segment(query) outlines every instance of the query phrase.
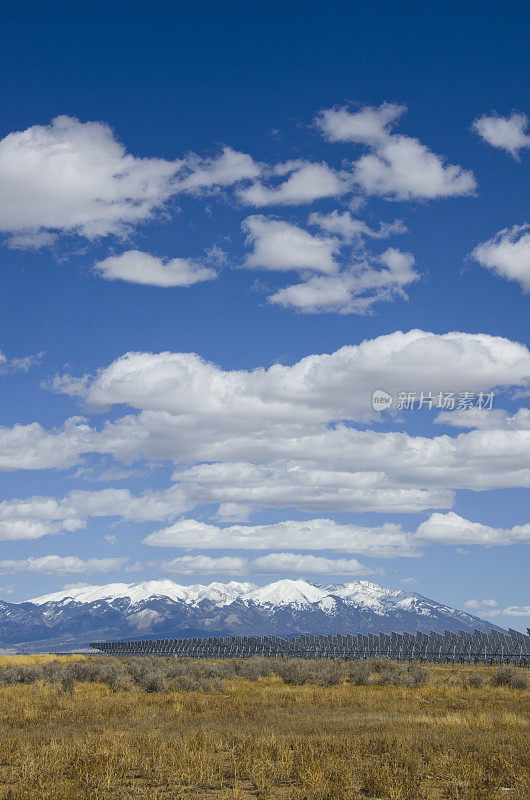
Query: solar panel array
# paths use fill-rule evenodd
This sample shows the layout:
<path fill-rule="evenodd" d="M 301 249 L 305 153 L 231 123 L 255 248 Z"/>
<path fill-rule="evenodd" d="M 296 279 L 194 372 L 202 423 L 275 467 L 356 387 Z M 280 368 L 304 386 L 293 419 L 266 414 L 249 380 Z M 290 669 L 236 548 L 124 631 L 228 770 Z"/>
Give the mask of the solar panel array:
<path fill-rule="evenodd" d="M 472 633 L 461 630 L 457 633 L 445 630 L 443 634 L 432 631 L 428 633 L 379 633 L 336 635 L 302 635 L 295 637 L 261 636 L 245 636 L 169 639 L 111 642 L 94 642 L 89 645 L 105 654 L 116 656 L 166 656 L 200 658 L 246 658 L 256 656 L 272 657 L 361 659 L 382 657 L 399 660 L 472 663 L 511 663 L 519 665 L 530 665 L 530 628 L 526 634 L 510 629 L 507 634 L 492 629 L 489 634 L 476 630 Z"/>

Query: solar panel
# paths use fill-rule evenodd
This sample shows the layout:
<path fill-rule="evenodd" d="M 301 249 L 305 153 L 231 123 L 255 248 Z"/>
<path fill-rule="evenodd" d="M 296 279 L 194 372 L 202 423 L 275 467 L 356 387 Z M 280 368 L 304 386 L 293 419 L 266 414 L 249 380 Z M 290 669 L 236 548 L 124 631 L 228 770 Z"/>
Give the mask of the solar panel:
<path fill-rule="evenodd" d="M 117 656 L 190 656 L 202 658 L 221 657 L 250 657 L 258 655 L 273 657 L 293 656 L 307 658 L 338 657 L 348 659 L 356 659 L 382 656 L 397 659 L 443 662 L 472 662 L 530 664 L 530 628 L 527 635 L 510 629 L 508 634 L 492 630 L 489 634 L 476 630 L 472 633 L 462 630 L 457 633 L 446 630 L 441 634 L 435 631 L 425 632 L 382 633 L 322 635 L 302 634 L 297 637 L 254 636 L 196 637 L 114 642 L 92 642 L 91 647 L 102 653 Z"/>

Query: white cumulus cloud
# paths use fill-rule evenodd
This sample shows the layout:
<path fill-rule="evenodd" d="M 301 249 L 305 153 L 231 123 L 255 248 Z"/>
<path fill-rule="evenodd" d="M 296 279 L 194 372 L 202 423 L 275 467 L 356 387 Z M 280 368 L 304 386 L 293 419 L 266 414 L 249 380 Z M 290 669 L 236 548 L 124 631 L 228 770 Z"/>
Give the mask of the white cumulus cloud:
<path fill-rule="evenodd" d="M 63 376 L 56 381 L 57 391 L 76 396 L 93 409 L 109 415 L 98 428 L 74 418 L 55 431 L 36 424 L 0 429 L 0 468 L 5 469 L 65 469 L 93 453 L 112 457 L 126 466 L 140 460 L 172 462 L 176 468 L 173 477 L 182 494 L 173 500 L 182 513 L 200 503 L 218 503 L 220 515 L 260 508 L 297 508 L 312 514 L 343 510 L 408 512 L 451 508 L 455 489 L 479 490 L 530 485 L 530 429 L 525 425 L 478 428 L 453 436 L 415 436 L 402 432 L 355 428 L 352 422 L 393 418 L 373 411 L 371 404 L 373 387 L 384 388 L 395 398 L 399 390 L 422 391 L 486 392 L 498 387 L 526 390 L 530 377 L 530 356 L 526 347 L 501 337 L 453 332 L 443 335 L 414 331 L 397 332 L 328 354 L 307 356 L 293 365 L 278 364 L 253 370 L 225 370 L 191 353 L 129 353 L 91 375 L 74 378 Z"/>
<path fill-rule="evenodd" d="M 377 302 L 388 301 L 400 296 L 406 299 L 404 287 L 419 279 L 419 274 L 413 269 L 414 259 L 412 255 L 390 247 L 378 256 L 365 252 L 358 253 L 354 248 L 349 258 L 341 253 L 342 249 L 356 240 L 360 246 L 363 236 L 381 238 L 404 231 L 402 224 L 381 225 L 378 231 L 370 229 L 366 224 L 352 218 L 349 212 L 325 214 L 311 214 L 309 223 L 339 236 L 326 236 L 322 234 L 313 234 L 298 226 L 284 221 L 257 215 L 249 217 L 242 223 L 247 235 L 247 243 L 253 247 L 245 262 L 245 267 L 282 271 L 297 270 L 301 277 L 301 282 L 280 289 L 268 298 L 271 303 L 306 313 L 332 312 L 341 314 L 366 313 Z"/>
<path fill-rule="evenodd" d="M 309 216 L 308 221 L 310 225 L 315 225 L 330 234 L 338 235 L 345 243 L 350 243 L 356 240 L 360 240 L 364 237 L 379 239 L 387 238 L 392 235 L 406 233 L 407 229 L 401 220 L 397 220 L 392 223 L 381 222 L 377 230 L 372 229 L 362 220 L 354 218 L 349 211 L 340 212 L 336 210 L 327 214 L 314 212 Z"/>
<path fill-rule="evenodd" d="M 63 518 L 57 521 L 41 518 L 37 515 L 32 517 L 22 518 L 16 519 L 0 520 L 0 541 L 33 540 L 49 535 L 57 534 L 79 530 L 85 527 L 84 521 L 74 518 Z M 7 503 L 11 501 L 3 501 Z"/>
<path fill-rule="evenodd" d="M 125 227 L 147 218 L 170 197 L 173 191 L 172 182 L 183 165 L 182 161 L 169 161 L 153 158 L 138 158 L 128 154 L 108 125 L 97 122 L 82 123 L 74 118 L 60 115 L 47 126 L 36 125 L 24 131 L 11 133 L 0 142 L 0 230 L 6 233 L 37 233 L 43 229 L 62 232 L 74 231 L 89 238 L 123 231 Z"/>
<path fill-rule="evenodd" d="M 527 132 L 528 124 L 528 117 L 524 113 L 514 111 L 506 118 L 495 113 L 485 114 L 473 121 L 472 128 L 485 142 L 496 148 L 504 150 L 519 160 L 521 150 L 530 148 L 530 136 Z"/>
<path fill-rule="evenodd" d="M 515 526 L 509 529 L 497 528 L 467 520 L 454 512 L 450 512 L 446 514 L 433 513 L 428 520 L 420 524 L 416 532 L 416 537 L 423 540 L 445 544 L 480 545 L 492 546 L 499 545 L 526 544 L 530 543 L 530 524 Z"/>
<path fill-rule="evenodd" d="M 404 287 L 418 280 L 420 276 L 413 268 L 414 258 L 411 253 L 403 252 L 395 248 L 389 248 L 377 257 L 366 257 L 344 269 L 338 275 L 326 276 L 314 276 L 300 283 L 291 285 L 281 289 L 269 297 L 269 302 L 305 313 L 315 313 L 332 312 L 343 314 L 357 313 L 362 314 L 367 313 L 375 303 L 393 300 L 397 296 L 408 299 Z"/>
<path fill-rule="evenodd" d="M 23 131 L 12 132 L 0 141 L 0 231 L 11 236 L 10 246 L 34 248 L 53 243 L 55 235 L 63 233 L 75 233 L 90 239 L 111 234 L 123 234 L 140 222 L 148 220 L 177 193 L 210 190 L 258 177 L 262 168 L 249 156 L 226 147 L 218 157 L 204 159 L 191 153 L 182 159 L 168 160 L 150 157 L 137 157 L 128 153 L 109 126 L 101 122 L 81 122 L 74 117 L 58 116 L 48 125 L 35 125 Z"/>
<path fill-rule="evenodd" d="M 404 532 L 399 525 L 388 523 L 375 527 L 346 524 L 339 524 L 329 519 L 315 519 L 304 521 L 289 520 L 269 525 L 234 525 L 221 527 L 190 519 L 181 519 L 169 527 L 153 532 L 144 539 L 144 543 L 151 546 L 205 549 L 226 549 L 261 550 L 287 547 L 298 550 L 328 550 L 349 553 L 358 553 L 375 557 L 418 556 L 419 552 L 411 535 Z"/>
<path fill-rule="evenodd" d="M 384 386 L 392 395 L 403 389 L 418 392 L 427 387 L 432 391 L 479 392 L 502 386 L 524 388 L 530 384 L 530 352 L 526 346 L 503 337 L 457 332 L 439 334 L 418 330 L 398 331 L 341 348 L 330 354 L 311 354 L 290 365 L 276 364 L 251 370 L 225 370 L 193 353 L 165 352 L 158 353 L 134 352 L 127 353 L 81 381 L 67 376 L 59 377 L 54 385 L 57 392 L 81 396 L 94 409 L 123 404 L 138 410 L 165 411 L 177 416 L 186 415 L 188 425 L 193 415 L 200 415 L 203 425 L 209 418 L 218 423 L 230 419 L 237 423 L 237 431 L 242 432 L 249 418 L 254 432 L 256 422 L 326 422 L 332 419 L 362 419 L 371 413 L 371 398 L 374 387 Z"/>
<path fill-rule="evenodd" d="M 60 499 L 42 496 L 32 496 L 25 499 L 13 499 L 0 502 L 0 540 L 13 540 L 34 539 L 49 535 L 75 531 L 85 528 L 87 519 L 97 517 L 117 517 L 121 520 L 136 522 L 171 519 L 189 507 L 179 486 L 173 485 L 163 491 L 147 490 L 138 495 L 134 495 L 127 489 L 108 488 L 97 491 L 73 490 Z M 106 537 L 109 542 L 112 537 Z"/>
<path fill-rule="evenodd" d="M 525 224 L 501 230 L 491 239 L 476 246 L 470 256 L 483 266 L 501 277 L 517 281 L 522 287 L 525 292 L 530 291 L 530 224 Z"/>
<path fill-rule="evenodd" d="M 239 190 L 238 195 L 244 204 L 259 207 L 275 205 L 299 205 L 312 202 L 315 200 L 330 197 L 338 197 L 351 190 L 351 177 L 343 173 L 339 173 L 324 163 L 314 163 L 303 162 L 295 164 L 289 177 L 278 185 L 271 186 L 259 181 L 246 188 Z"/>
<path fill-rule="evenodd" d="M 385 103 L 378 107 L 366 107 L 356 111 L 340 108 L 324 109 L 315 120 L 326 138 L 332 142 L 351 142 L 367 146 L 370 151 L 352 164 L 354 181 L 369 194 L 378 195 L 390 200 L 438 199 L 472 194 L 477 187 L 473 173 L 459 166 L 446 163 L 444 158 L 434 153 L 417 139 L 393 132 L 393 127 L 405 112 L 407 107 Z"/>
<path fill-rule="evenodd" d="M 92 434 L 86 422 L 77 416 L 66 421 L 60 430 L 49 431 L 36 422 L 23 425 L 18 423 L 10 427 L 0 427 L 0 471 L 18 469 L 65 469 L 79 463 L 81 453 Z"/>
<path fill-rule="evenodd" d="M 498 608 L 498 602 L 492 599 L 479 600 L 474 598 L 464 602 L 464 607 L 470 610 L 476 615 L 487 615 L 490 617 L 498 616 L 501 612 Z"/>
<path fill-rule="evenodd" d="M 231 186 L 240 182 L 257 178 L 262 173 L 262 167 L 254 161 L 250 155 L 236 151 L 229 147 L 224 147 L 219 156 L 208 158 L 202 157 L 192 154 L 186 156 L 183 170 L 185 174 L 179 177 L 176 187 L 177 191 L 182 192 L 200 193 L 208 189 Z"/>
<path fill-rule="evenodd" d="M 187 287 L 200 282 L 211 280 L 218 276 L 215 270 L 186 258 L 163 259 L 137 250 L 129 250 L 118 255 L 109 257 L 95 264 L 94 270 L 108 281 L 120 280 L 132 283 L 162 287 Z"/>
<path fill-rule="evenodd" d="M 5 374 L 9 374 L 17 372 L 27 372 L 34 366 L 39 365 L 44 354 L 42 352 L 36 355 L 32 355 L 20 357 L 15 357 L 9 358 L 0 350 L 0 375 Z"/>
<path fill-rule="evenodd" d="M 282 271 L 291 270 L 306 270 L 333 274 L 338 268 L 333 256 L 339 252 L 340 244 L 336 238 L 314 235 L 299 227 L 287 222 L 259 215 L 249 216 L 241 225 L 246 235 L 246 242 L 254 248 L 245 261 L 245 265 L 250 268 L 257 268 Z"/>
<path fill-rule="evenodd" d="M 127 558 L 92 558 L 84 560 L 74 556 L 67 556 L 50 555 L 37 558 L 31 557 L 20 560 L 0 560 L 0 574 L 14 574 L 23 573 L 53 575 L 106 573 L 121 569 L 127 561 Z"/>
<path fill-rule="evenodd" d="M 338 575 L 380 575 L 384 574 L 381 568 L 372 569 L 363 564 L 356 559 L 333 559 L 320 556 L 307 555 L 285 552 L 273 553 L 253 559 L 249 565 L 251 572 L 257 574 Z"/>
<path fill-rule="evenodd" d="M 247 571 L 247 563 L 245 559 L 238 557 L 223 556 L 219 557 L 214 557 L 203 555 L 184 555 L 168 561 L 161 562 L 160 567 L 164 573 L 173 574 L 180 574 L 184 575 L 202 573 L 218 573 L 239 574 Z"/>
<path fill-rule="evenodd" d="M 512 617 L 526 617 L 530 616 L 530 604 L 525 606 L 509 606 L 505 608 L 502 612 L 503 616 Z"/>
<path fill-rule="evenodd" d="M 329 142 L 350 142 L 362 144 L 383 144 L 387 141 L 391 129 L 394 125 L 406 111 L 406 106 L 389 103 L 384 103 L 378 107 L 367 106 L 354 113 L 345 107 L 326 109 L 319 113 L 316 122 Z"/>
<path fill-rule="evenodd" d="M 530 408 L 520 408 L 516 413 L 511 415 L 503 409 L 480 409 L 475 407 L 464 410 L 445 411 L 438 414 L 434 420 L 435 424 L 443 424 L 463 428 L 474 428 L 484 430 L 530 430 Z"/>

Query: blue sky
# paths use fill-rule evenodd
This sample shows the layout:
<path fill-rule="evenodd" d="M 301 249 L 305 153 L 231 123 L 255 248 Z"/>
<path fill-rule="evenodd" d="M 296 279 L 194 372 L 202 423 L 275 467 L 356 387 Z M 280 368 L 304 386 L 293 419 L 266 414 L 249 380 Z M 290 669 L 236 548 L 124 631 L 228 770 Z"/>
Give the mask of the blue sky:
<path fill-rule="evenodd" d="M 265 7 L 196 5 L 95 3 L 85 10 L 32 6 L 8 12 L 0 56 L 3 105 L 0 141 L 0 384 L 0 597 L 18 601 L 71 584 L 168 577 L 182 583 L 303 576 L 322 583 L 367 578 L 393 588 L 408 588 L 518 629 L 530 624 L 528 581 L 530 451 L 528 291 L 530 287 L 528 181 L 530 170 L 528 8 L 514 3 L 509 14 L 493 5 L 448 3 L 440 10 L 421 4 L 269 4 Z M 494 394 L 493 410 L 398 409 L 398 392 L 463 395 Z M 394 406 L 383 414 L 371 408 L 372 390 L 388 390 Z"/>

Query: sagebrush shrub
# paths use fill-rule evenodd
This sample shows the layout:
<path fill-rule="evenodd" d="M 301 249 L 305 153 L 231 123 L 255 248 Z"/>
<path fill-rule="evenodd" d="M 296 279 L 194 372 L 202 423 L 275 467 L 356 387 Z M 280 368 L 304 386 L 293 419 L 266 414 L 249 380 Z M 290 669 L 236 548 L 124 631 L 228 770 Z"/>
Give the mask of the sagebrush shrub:
<path fill-rule="evenodd" d="M 256 681 L 260 678 L 271 675 L 273 671 L 271 660 L 263 657 L 254 657 L 247 659 L 241 659 L 239 663 L 236 664 L 234 670 L 239 675 L 247 680 Z"/>
<path fill-rule="evenodd" d="M 527 681 L 525 677 L 517 672 L 512 665 L 502 665 L 496 669 L 496 670 L 491 677 L 490 682 L 491 686 L 505 686 L 516 689 L 523 690 L 527 688 Z"/>
<path fill-rule="evenodd" d="M 427 669 L 417 664 L 409 664 L 406 669 L 406 673 L 404 677 L 404 685 L 412 686 L 414 688 L 418 688 L 424 685 L 428 681 L 429 674 Z"/>
<path fill-rule="evenodd" d="M 356 685 L 366 685 L 369 683 L 372 670 L 371 662 L 364 660 L 355 660 L 347 663 L 346 670 L 345 669 L 348 680 Z"/>
<path fill-rule="evenodd" d="M 328 660 L 321 660 L 309 661 L 307 664 L 307 682 L 321 686 L 331 686 L 336 685 L 342 682 L 344 678 L 344 668 L 342 662 L 330 659 Z"/>
<path fill-rule="evenodd" d="M 424 685 L 428 678 L 428 671 L 423 667 L 417 664 L 409 664 L 406 666 L 402 664 L 388 660 L 387 662 L 379 666 L 379 684 L 390 684 L 400 686 L 405 686 L 411 688 L 418 688 Z"/>
<path fill-rule="evenodd" d="M 280 659 L 275 662 L 273 666 L 274 673 L 283 679 L 286 684 L 298 685 L 302 685 L 308 682 L 309 678 L 309 674 L 306 662 L 300 659 Z"/>
<path fill-rule="evenodd" d="M 406 664 L 386 659 L 347 661 L 332 659 L 269 658 L 262 657 L 209 660 L 203 659 L 160 657 L 123 657 L 95 656 L 76 661 L 62 662 L 57 660 L 38 665 L 10 665 L 0 669 L 0 685 L 28 684 L 43 681 L 57 685 L 67 692 L 73 691 L 76 683 L 102 683 L 114 691 L 167 692 L 173 690 L 209 692 L 223 690 L 223 681 L 238 677 L 255 682 L 264 677 L 276 675 L 287 684 L 296 685 L 334 686 L 345 681 L 358 685 L 365 685 L 371 682 L 416 688 L 424 685 L 429 675 L 428 670 L 418 664 Z M 505 685 L 521 689 L 526 688 L 526 679 L 512 667 L 506 666 L 498 669 L 490 681 L 492 685 Z M 479 682 L 473 682 L 475 675 L 466 685 L 479 687 Z"/>

